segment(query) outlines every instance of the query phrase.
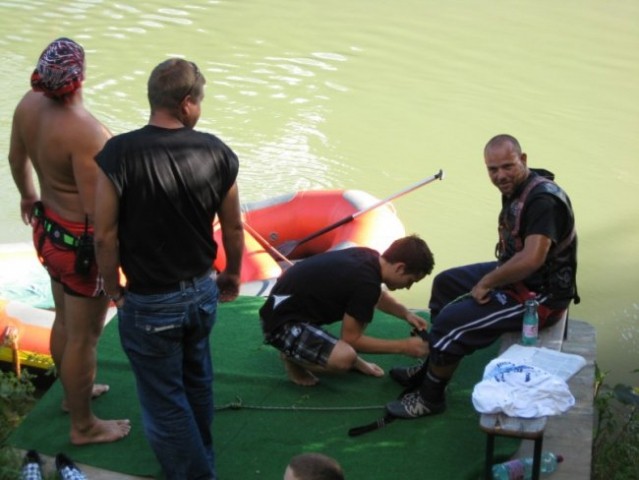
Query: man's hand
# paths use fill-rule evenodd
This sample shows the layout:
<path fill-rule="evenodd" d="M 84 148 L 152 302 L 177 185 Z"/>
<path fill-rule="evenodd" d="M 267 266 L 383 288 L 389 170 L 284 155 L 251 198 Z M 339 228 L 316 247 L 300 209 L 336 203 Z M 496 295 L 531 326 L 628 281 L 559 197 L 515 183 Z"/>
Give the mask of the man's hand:
<path fill-rule="evenodd" d="M 217 276 L 216 281 L 220 293 L 219 298 L 219 302 L 227 302 L 235 300 L 239 296 L 240 277 L 239 275 L 229 274 L 225 272 L 222 272 Z"/>
<path fill-rule="evenodd" d="M 429 323 L 421 317 L 409 310 L 405 317 L 406 321 L 417 330 L 427 330 L 429 326 Z"/>
<path fill-rule="evenodd" d="M 485 287 L 479 283 L 474 286 L 470 293 L 477 303 L 482 304 L 488 303 L 490 300 L 490 294 L 492 289 Z"/>
<path fill-rule="evenodd" d="M 24 224 L 28 225 L 32 224 L 34 204 L 39 201 L 39 197 L 28 197 L 22 198 L 20 203 L 21 215 Z"/>
<path fill-rule="evenodd" d="M 420 336 L 412 336 L 404 340 L 404 349 L 403 353 L 408 356 L 419 358 L 424 357 L 429 354 L 429 347 L 428 343 L 423 340 Z"/>

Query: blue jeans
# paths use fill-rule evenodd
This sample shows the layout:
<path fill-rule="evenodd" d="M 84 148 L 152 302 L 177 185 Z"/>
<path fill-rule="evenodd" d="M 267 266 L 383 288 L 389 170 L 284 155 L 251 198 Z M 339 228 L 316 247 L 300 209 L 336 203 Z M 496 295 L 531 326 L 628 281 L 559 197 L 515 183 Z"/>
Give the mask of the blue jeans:
<path fill-rule="evenodd" d="M 145 434 L 161 466 L 167 480 L 180 480 L 215 479 L 213 442 L 211 430 L 214 410 L 213 391 L 213 370 L 209 338 L 215 320 L 219 293 L 215 281 L 208 276 L 182 285 L 180 290 L 163 294 L 143 295 L 127 292 L 124 303 L 118 311 L 120 340 L 135 375 Z"/>

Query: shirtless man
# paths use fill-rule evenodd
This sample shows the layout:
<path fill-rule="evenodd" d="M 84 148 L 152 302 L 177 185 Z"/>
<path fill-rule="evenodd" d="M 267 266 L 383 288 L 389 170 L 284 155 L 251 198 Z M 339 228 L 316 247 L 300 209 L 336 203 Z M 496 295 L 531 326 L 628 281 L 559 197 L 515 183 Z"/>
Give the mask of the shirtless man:
<path fill-rule="evenodd" d="M 14 111 L 10 145 L 9 161 L 13 178 L 21 196 L 20 208 L 23 221 L 32 225 L 34 242 L 40 261 L 50 274 L 56 316 L 51 331 L 50 350 L 65 392 L 63 408 L 69 412 L 71 421 L 70 440 L 75 445 L 116 441 L 126 436 L 130 430 L 129 420 L 103 420 L 96 417 L 91 410 L 91 399 L 108 391 L 109 386 L 95 384 L 97 343 L 104 326 L 108 304 L 92 253 L 91 242 L 84 248 L 78 246 L 78 239 L 86 232 L 92 240 L 93 228 L 92 223 L 97 167 L 94 157 L 111 135 L 107 128 L 88 112 L 83 105 L 81 88 L 84 77 L 84 52 L 81 46 L 69 39 L 61 38 L 51 43 L 42 53 L 31 79 L 32 90 L 26 93 Z M 40 187 L 39 195 L 34 184 L 33 169 L 36 173 Z M 83 260 L 83 265 L 76 265 L 76 256 Z"/>

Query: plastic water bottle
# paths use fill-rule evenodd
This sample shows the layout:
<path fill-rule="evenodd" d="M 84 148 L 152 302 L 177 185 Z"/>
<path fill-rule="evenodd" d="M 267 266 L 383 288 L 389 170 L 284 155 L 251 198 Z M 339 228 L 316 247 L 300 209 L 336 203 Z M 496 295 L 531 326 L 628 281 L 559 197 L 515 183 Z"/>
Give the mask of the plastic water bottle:
<path fill-rule="evenodd" d="M 494 465 L 492 469 L 493 480 L 528 480 L 532 479 L 533 461 L 533 457 L 525 457 Z M 554 472 L 557 468 L 558 463 L 563 462 L 563 457 L 550 452 L 543 452 L 541 456 L 540 471 L 543 474 L 549 474 Z"/>
<path fill-rule="evenodd" d="M 522 330 L 522 337 L 521 341 L 522 345 L 531 346 L 536 346 L 538 339 L 538 327 L 539 323 L 538 316 L 538 308 L 539 304 L 533 293 L 526 301 L 524 305 L 525 307 Z"/>

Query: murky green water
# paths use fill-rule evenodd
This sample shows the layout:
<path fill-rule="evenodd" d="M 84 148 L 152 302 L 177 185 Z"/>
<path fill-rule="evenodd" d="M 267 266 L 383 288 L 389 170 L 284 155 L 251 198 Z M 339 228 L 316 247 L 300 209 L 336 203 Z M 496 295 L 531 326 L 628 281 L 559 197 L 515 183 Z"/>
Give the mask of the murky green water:
<path fill-rule="evenodd" d="M 85 102 L 116 134 L 138 126 L 147 121 L 145 83 L 151 68 L 168 56 L 184 56 L 197 62 L 209 80 L 200 128 L 220 134 L 241 156 L 240 188 L 246 202 L 294 190 L 314 188 L 358 188 L 383 198 L 443 168 L 447 177 L 394 202 L 409 232 L 420 232 L 436 253 L 437 271 L 460 263 L 489 259 L 494 247 L 499 196 L 483 169 L 482 146 L 494 134 L 507 132 L 519 137 L 532 165 L 551 169 L 572 197 L 577 216 L 581 245 L 579 284 L 582 303 L 571 309 L 571 316 L 594 323 L 598 332 L 598 362 L 614 379 L 638 383 L 631 370 L 639 367 L 639 258 L 637 248 L 639 233 L 639 135 L 639 5 L 636 1 L 550 0 L 446 1 L 276 0 L 113 2 L 94 0 L 74 1 L 0 1 L 0 151 L 7 153 L 12 109 L 28 86 L 28 78 L 43 47 L 56 36 L 69 36 L 85 45 L 88 61 Z M 29 241 L 29 231 L 18 219 L 18 196 L 5 162 L 0 162 L 0 242 Z M 410 306 L 423 307 L 428 300 L 429 278 L 401 295 Z"/>

